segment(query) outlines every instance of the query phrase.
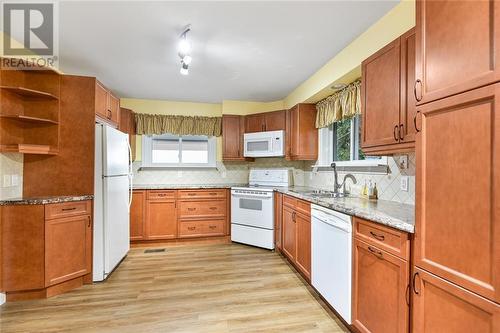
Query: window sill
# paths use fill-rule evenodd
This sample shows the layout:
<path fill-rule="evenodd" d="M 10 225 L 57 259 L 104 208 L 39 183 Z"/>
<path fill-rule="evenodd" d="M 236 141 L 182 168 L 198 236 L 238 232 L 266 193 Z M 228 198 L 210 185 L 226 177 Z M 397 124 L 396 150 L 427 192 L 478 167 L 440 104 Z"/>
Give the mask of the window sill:
<path fill-rule="evenodd" d="M 381 160 L 371 161 L 370 160 L 358 161 L 339 161 L 335 162 L 337 171 L 342 172 L 369 173 L 370 174 L 376 173 L 379 174 L 388 174 L 390 170 L 387 163 L 386 158 Z M 315 165 L 311 166 L 313 172 L 322 171 L 333 171 L 331 164 L 323 165 Z"/>

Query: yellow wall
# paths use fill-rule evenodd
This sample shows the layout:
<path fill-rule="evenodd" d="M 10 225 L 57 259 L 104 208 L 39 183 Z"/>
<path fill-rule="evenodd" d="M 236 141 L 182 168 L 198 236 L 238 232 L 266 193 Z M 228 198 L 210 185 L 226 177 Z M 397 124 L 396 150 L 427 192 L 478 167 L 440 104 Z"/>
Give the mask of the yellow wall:
<path fill-rule="evenodd" d="M 334 92 L 330 88 L 333 83 L 339 82 L 348 83 L 360 76 L 360 65 L 362 61 L 381 48 L 408 30 L 415 26 L 415 0 L 402 0 L 399 4 L 346 47 L 307 80 L 300 85 L 284 99 L 284 107 L 289 108 L 298 103 L 305 102 L 316 102 Z"/>
<path fill-rule="evenodd" d="M 223 114 L 227 114 L 244 115 L 280 110 L 284 109 L 284 105 L 283 100 L 271 102 L 253 102 L 247 101 L 227 100 L 222 101 L 222 110 Z"/>

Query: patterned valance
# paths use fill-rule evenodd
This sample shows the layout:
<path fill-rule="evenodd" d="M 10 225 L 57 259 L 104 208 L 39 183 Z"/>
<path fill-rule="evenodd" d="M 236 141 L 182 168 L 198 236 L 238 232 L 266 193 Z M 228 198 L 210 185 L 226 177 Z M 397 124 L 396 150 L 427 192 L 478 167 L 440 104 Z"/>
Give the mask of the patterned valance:
<path fill-rule="evenodd" d="M 145 114 L 135 113 L 136 130 L 137 134 L 154 135 L 170 134 L 179 135 L 196 135 L 217 136 L 221 136 L 222 132 L 222 117 L 190 116 L 167 115 L 151 114 Z"/>
<path fill-rule="evenodd" d="M 361 81 L 358 79 L 341 90 L 320 101 L 316 105 L 317 112 L 316 121 L 316 128 L 320 128 L 327 127 L 333 123 L 345 119 L 349 119 L 356 115 L 361 113 Z"/>

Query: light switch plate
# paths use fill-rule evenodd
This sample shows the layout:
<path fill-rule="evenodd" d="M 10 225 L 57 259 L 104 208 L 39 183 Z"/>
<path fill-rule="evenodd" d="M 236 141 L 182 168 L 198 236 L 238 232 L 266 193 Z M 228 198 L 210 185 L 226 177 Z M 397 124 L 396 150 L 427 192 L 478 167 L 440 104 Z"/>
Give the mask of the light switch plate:
<path fill-rule="evenodd" d="M 409 177 L 407 176 L 401 176 L 400 184 L 400 188 L 403 192 L 404 191 L 408 192 L 409 182 Z"/>
<path fill-rule="evenodd" d="M 407 169 L 408 167 L 408 155 L 401 155 L 399 158 L 399 168 L 402 169 Z"/>
<path fill-rule="evenodd" d="M 4 175 L 3 178 L 3 187 L 10 187 L 11 185 L 11 176 L 9 175 Z"/>
<path fill-rule="evenodd" d="M 18 186 L 19 184 L 19 175 L 15 174 L 14 173 L 11 177 L 11 185 L 14 186 Z"/>

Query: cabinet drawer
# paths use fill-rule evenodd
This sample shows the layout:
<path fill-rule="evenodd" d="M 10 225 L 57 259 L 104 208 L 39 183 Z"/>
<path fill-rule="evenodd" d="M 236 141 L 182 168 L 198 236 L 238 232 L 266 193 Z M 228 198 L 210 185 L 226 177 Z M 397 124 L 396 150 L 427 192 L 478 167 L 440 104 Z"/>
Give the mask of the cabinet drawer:
<path fill-rule="evenodd" d="M 383 226 L 355 217 L 354 219 L 355 223 L 355 228 L 354 233 L 357 238 L 378 247 L 403 259 L 408 260 L 409 258 L 409 238 L 407 233 L 391 228 Z"/>
<path fill-rule="evenodd" d="M 288 206 L 294 208 L 296 207 L 297 203 L 298 200 L 296 198 L 286 195 L 284 195 L 283 198 L 283 205 Z"/>
<path fill-rule="evenodd" d="M 58 218 L 74 216 L 81 215 L 91 215 L 91 209 L 92 211 L 91 202 L 93 201 L 88 200 L 86 201 L 68 202 L 53 204 L 49 204 L 45 205 L 45 219 L 48 220 Z"/>
<path fill-rule="evenodd" d="M 209 201 L 179 201 L 178 205 L 179 209 L 178 213 L 180 218 L 185 218 L 207 216 L 226 216 L 226 200 L 211 200 Z"/>
<path fill-rule="evenodd" d="M 299 199 L 296 203 L 296 207 L 295 207 L 298 212 L 301 212 L 307 215 L 309 215 L 311 214 L 310 203 Z"/>
<path fill-rule="evenodd" d="M 224 189 L 210 189 L 208 190 L 179 190 L 178 192 L 180 200 L 181 199 L 195 199 L 220 198 L 225 198 L 226 196 L 226 190 Z"/>
<path fill-rule="evenodd" d="M 149 190 L 147 196 L 148 200 L 158 200 L 171 199 L 175 199 L 175 190 Z"/>
<path fill-rule="evenodd" d="M 204 233 L 211 236 L 218 235 L 225 235 L 224 230 L 225 222 L 227 222 L 223 219 L 219 219 L 221 220 L 208 220 L 203 223 L 203 227 Z"/>
<path fill-rule="evenodd" d="M 203 222 L 198 221 L 194 221 L 192 222 L 180 222 L 179 225 L 179 236 L 180 238 L 187 237 L 202 237 L 204 232 L 204 226 Z"/>

